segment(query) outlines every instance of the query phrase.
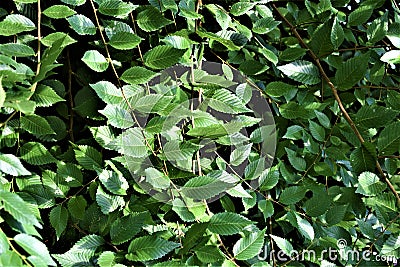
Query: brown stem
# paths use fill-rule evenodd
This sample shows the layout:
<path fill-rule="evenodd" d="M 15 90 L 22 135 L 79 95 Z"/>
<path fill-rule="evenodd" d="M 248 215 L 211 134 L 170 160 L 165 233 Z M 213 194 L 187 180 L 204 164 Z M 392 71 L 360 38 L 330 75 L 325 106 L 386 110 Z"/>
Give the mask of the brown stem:
<path fill-rule="evenodd" d="M 319 58 L 315 54 L 308 46 L 295 28 L 278 9 L 274 3 L 272 6 L 279 15 L 285 22 L 290 28 L 292 32 L 298 40 L 303 48 L 307 49 L 309 54 L 317 66 L 323 78 L 327 83 L 330 87 L 336 101 L 337 102 L 342 113 L 348 123 L 362 145 L 365 141 L 359 131 L 354 122 L 351 118 L 343 105 L 337 90 L 325 72 L 325 71 L 321 64 Z M 397 200 L 397 203 L 400 207 L 400 197 L 392 184 L 386 176 L 383 171 L 378 161 L 376 159 L 376 167 L 378 171 L 387 184 Z"/>

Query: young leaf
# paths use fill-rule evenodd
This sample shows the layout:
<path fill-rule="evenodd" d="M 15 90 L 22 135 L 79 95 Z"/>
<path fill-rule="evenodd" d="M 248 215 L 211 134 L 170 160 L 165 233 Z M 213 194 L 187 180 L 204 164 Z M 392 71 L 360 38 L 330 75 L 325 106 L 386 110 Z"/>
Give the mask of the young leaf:
<path fill-rule="evenodd" d="M 23 234 L 19 234 L 14 237 L 15 242 L 31 255 L 36 257 L 42 261 L 42 262 L 48 266 L 55 266 L 57 265 L 51 257 L 47 247 L 46 246 L 46 245 L 34 237 L 31 236 L 27 234 L 21 233 Z"/>
<path fill-rule="evenodd" d="M 264 240 L 265 230 L 261 231 L 260 231 L 252 233 L 240 239 L 233 247 L 233 249 L 234 257 L 239 260 L 247 260 L 259 254 L 259 253 L 263 247 L 264 243 Z"/>
<path fill-rule="evenodd" d="M 30 164 L 35 165 L 42 165 L 52 163 L 54 163 L 58 161 L 46 148 L 43 144 L 36 142 L 28 142 L 23 145 L 20 150 L 21 158 Z"/>
<path fill-rule="evenodd" d="M 124 243 L 128 241 L 136 235 L 141 229 L 147 219 L 150 218 L 149 213 L 145 212 L 134 214 L 130 214 L 126 216 L 116 219 L 112 224 L 110 230 L 110 234 L 112 243 L 118 245 Z"/>
<path fill-rule="evenodd" d="M 67 6 L 63 5 L 53 5 L 43 11 L 43 14 L 47 16 L 48 17 L 56 19 L 65 18 L 66 18 L 75 14 L 76 14 L 76 12 Z"/>
<path fill-rule="evenodd" d="M 100 53 L 96 50 L 88 50 L 90 51 L 86 51 L 82 58 L 82 61 L 91 69 L 97 72 L 104 72 L 108 67 L 109 63 L 107 59 Z"/>
<path fill-rule="evenodd" d="M 17 176 L 30 175 L 31 173 L 27 170 L 25 168 L 17 157 L 11 154 L 4 154 L 0 153 L 0 171 L 3 173 L 8 174 L 13 176 Z"/>
<path fill-rule="evenodd" d="M 115 17 L 124 18 L 128 16 L 132 11 L 136 9 L 137 6 L 136 6 L 131 3 L 126 3 L 122 1 L 118 0 L 107 0 L 105 1 L 101 1 L 99 5 L 99 12 L 105 15 L 113 16 Z"/>
<path fill-rule="evenodd" d="M 47 107 L 51 106 L 56 103 L 60 102 L 65 101 L 65 99 L 61 97 L 49 86 L 41 84 L 39 84 L 36 89 L 35 92 L 32 97 L 32 100 L 34 100 L 36 104 L 36 106 L 41 107 Z"/>
<path fill-rule="evenodd" d="M 0 35 L 3 36 L 9 36 L 17 34 L 26 31 L 31 31 L 35 29 L 36 27 L 34 23 L 28 18 L 22 15 L 18 14 L 11 14 L 6 16 L 4 20 L 0 22 Z"/>
<path fill-rule="evenodd" d="M 169 67 L 173 65 L 178 62 L 186 51 L 186 50 L 177 49 L 167 45 L 159 45 L 150 50 L 145 54 L 143 58 L 144 60 L 144 64 L 148 67 L 155 69 L 164 69 Z"/>
<path fill-rule="evenodd" d="M 154 72 L 138 66 L 137 66 L 127 69 L 121 76 L 121 80 L 128 83 L 133 84 L 142 84 L 146 83 L 151 80 L 151 79 L 157 75 L 158 74 Z"/>
<path fill-rule="evenodd" d="M 103 190 L 101 186 L 98 186 L 96 193 L 96 201 L 100 208 L 103 214 L 108 214 L 123 206 L 125 203 L 124 199 L 120 196 L 111 195 L 107 193 Z"/>
<path fill-rule="evenodd" d="M 342 27 L 339 22 L 337 18 L 336 17 L 333 23 L 330 38 L 332 44 L 334 48 L 334 49 L 338 49 L 343 42 L 344 40 L 344 32 Z"/>
<path fill-rule="evenodd" d="M 143 39 L 133 33 L 129 32 L 115 32 L 117 33 L 113 34 L 111 38 L 109 43 L 113 48 L 121 50 L 129 50 L 135 48 Z"/>
<path fill-rule="evenodd" d="M 285 253 L 287 256 L 291 256 L 291 252 L 293 251 L 293 246 L 289 241 L 285 239 L 274 235 L 270 235 L 270 236 L 275 242 L 281 251 Z"/>
<path fill-rule="evenodd" d="M 88 170 L 95 170 L 96 167 L 101 169 L 102 163 L 102 154 L 94 148 L 90 146 L 84 145 L 78 145 L 80 146 L 75 146 L 74 150 L 75 154 L 75 157 L 79 164 L 81 164 L 83 168 L 87 169 Z"/>
<path fill-rule="evenodd" d="M 392 155 L 399 151 L 400 149 L 400 122 L 396 122 L 394 123 L 389 125 L 384 128 L 380 134 L 378 140 L 377 144 L 378 150 L 382 155 Z"/>
<path fill-rule="evenodd" d="M 63 233 L 67 226 L 68 218 L 68 210 L 60 205 L 58 205 L 52 209 L 49 215 L 49 219 L 51 224 L 56 231 L 57 241 L 60 237 L 62 233 Z"/>
<path fill-rule="evenodd" d="M 159 237 L 153 236 L 143 236 L 132 240 L 129 246 L 128 251 L 129 254 L 125 255 L 127 259 L 133 261 L 145 261 L 157 259 L 162 257 L 170 252 L 176 248 L 180 246 L 180 244 L 174 242 L 168 241 Z"/>
<path fill-rule="evenodd" d="M 283 190 L 279 198 L 279 201 L 283 204 L 287 205 L 294 204 L 298 202 L 304 198 L 307 191 L 308 190 L 304 187 L 300 186 L 290 186 L 292 187 L 288 187 Z"/>
<path fill-rule="evenodd" d="M 73 30 L 77 32 L 80 35 L 95 35 L 96 33 L 96 27 L 90 19 L 83 15 L 79 14 L 78 14 L 67 18 L 68 21 Z"/>
<path fill-rule="evenodd" d="M 7 44 L 0 44 L 0 53 L 11 57 L 27 57 L 35 55 L 35 51 L 30 47 L 26 45 L 22 44 L 9 43 Z"/>
<path fill-rule="evenodd" d="M 148 6 L 145 10 L 140 12 L 137 17 L 136 21 L 141 29 L 147 32 L 149 32 L 157 30 L 163 27 L 172 23 L 174 22 L 172 21 L 167 19 L 162 15 L 158 9 L 152 6 Z"/>
<path fill-rule="evenodd" d="M 255 4 L 254 3 L 246 2 L 240 2 L 233 4 L 231 8 L 230 13 L 235 16 L 240 16 L 246 13 L 251 9 L 252 9 Z"/>
<path fill-rule="evenodd" d="M 24 201 L 21 197 L 14 193 L 4 191 L 0 191 L 0 200 L 2 203 L 4 210 L 8 212 L 16 220 L 20 223 L 24 225 L 33 225 L 40 228 L 42 227 L 31 208 L 30 208 L 28 203 Z"/>
<path fill-rule="evenodd" d="M 296 152 L 288 148 L 285 148 L 285 149 L 287 153 L 290 164 L 297 170 L 300 171 L 305 171 L 306 169 L 306 162 L 303 158 L 296 155 Z"/>
<path fill-rule="evenodd" d="M 337 88 L 340 90 L 348 90 L 360 81 L 364 77 L 368 67 L 368 63 L 370 56 L 369 52 L 361 55 L 358 55 L 348 60 L 339 66 L 336 72 L 335 77 Z"/>
<path fill-rule="evenodd" d="M 312 85 L 316 84 L 320 82 L 319 73 L 317 67 L 310 62 L 302 60 L 298 60 L 291 63 L 281 66 L 277 68 L 290 78 L 294 80 L 305 84 Z"/>
<path fill-rule="evenodd" d="M 225 213 L 220 213 L 216 214 L 211 217 L 210 222 L 208 229 L 212 232 L 217 234 L 226 235 L 232 235 L 238 233 L 243 230 L 243 228 L 254 223 L 254 222 L 236 213 L 224 212 Z"/>
<path fill-rule="evenodd" d="M 369 172 L 364 172 L 359 175 L 358 180 L 359 184 L 357 190 L 354 192 L 367 196 L 374 196 L 382 192 L 386 188 L 386 184 L 385 184 L 379 180 L 379 178 L 376 174 Z"/>
<path fill-rule="evenodd" d="M 20 118 L 21 127 L 30 133 L 38 136 L 43 135 L 55 134 L 55 133 L 48 122 L 44 118 L 37 115 L 26 115 Z"/>

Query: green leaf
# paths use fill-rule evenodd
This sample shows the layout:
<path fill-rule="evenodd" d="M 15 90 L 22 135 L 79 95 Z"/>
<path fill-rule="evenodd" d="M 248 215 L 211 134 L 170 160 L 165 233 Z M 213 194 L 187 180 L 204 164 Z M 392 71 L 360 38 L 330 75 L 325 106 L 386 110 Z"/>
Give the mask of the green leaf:
<path fill-rule="evenodd" d="M 290 164 L 297 170 L 300 171 L 305 171 L 307 166 L 306 167 L 306 162 L 302 157 L 298 157 L 296 154 L 296 152 L 288 148 L 285 148 L 285 149 L 287 153 Z"/>
<path fill-rule="evenodd" d="M 200 176 L 190 179 L 181 189 L 183 195 L 190 198 L 197 200 L 201 200 L 208 199 L 226 191 L 228 189 L 233 187 L 238 180 L 238 179 L 224 171 L 214 171 L 204 176 Z"/>
<path fill-rule="evenodd" d="M 286 132 L 283 138 L 285 138 L 293 140 L 298 140 L 302 138 L 303 136 L 304 131 L 303 127 L 302 127 L 298 125 L 293 125 L 289 127 L 288 127 Z"/>
<path fill-rule="evenodd" d="M 22 15 L 18 14 L 11 14 L 6 16 L 4 20 L 0 22 L 0 35 L 5 36 L 9 36 L 17 34 L 26 31 L 31 31 L 35 29 L 36 27 L 34 23 L 28 18 Z"/>
<path fill-rule="evenodd" d="M 326 192 L 316 192 L 318 193 L 314 193 L 312 198 L 308 199 L 304 204 L 303 208 L 305 209 L 307 214 L 312 217 L 316 217 L 325 214 L 328 209 L 331 203 L 331 200 L 329 196 Z"/>
<path fill-rule="evenodd" d="M 145 261 L 157 259 L 162 257 L 170 252 L 176 248 L 180 246 L 180 244 L 174 242 L 168 241 L 159 237 L 153 236 L 143 236 L 132 240 L 129 246 L 128 251 L 129 254 L 125 255 L 127 259 L 133 261 Z"/>
<path fill-rule="evenodd" d="M 28 203 L 24 201 L 21 197 L 14 193 L 4 191 L 0 191 L 0 199 L 2 203 L 4 210 L 11 214 L 15 220 L 24 225 L 33 225 L 40 228 L 42 227 L 31 208 L 30 208 Z"/>
<path fill-rule="evenodd" d="M 221 88 L 217 90 L 209 97 L 204 100 L 203 104 L 205 105 L 209 105 L 209 106 L 217 111 L 230 114 L 237 114 L 247 112 L 251 112 L 251 110 L 247 108 L 244 102 L 236 95 L 229 90 L 222 88 Z"/>
<path fill-rule="evenodd" d="M 356 114 L 355 122 L 359 125 L 368 128 L 376 128 L 382 127 L 393 121 L 393 119 L 400 113 L 398 111 L 378 105 L 374 104 L 375 105 L 365 105 L 360 108 Z"/>
<path fill-rule="evenodd" d="M 98 259 L 97 264 L 101 267 L 115 267 L 116 265 L 115 261 L 116 257 L 116 253 L 109 251 L 105 251 L 101 253 Z"/>
<path fill-rule="evenodd" d="M 129 187 L 128 183 L 121 173 L 104 169 L 97 175 L 99 175 L 99 179 L 106 189 L 110 191 L 112 193 L 118 195 L 126 195 L 126 191 Z"/>
<path fill-rule="evenodd" d="M 134 123 L 133 119 L 130 113 L 125 109 L 120 106 L 122 105 L 115 104 L 117 105 L 112 105 L 108 104 L 104 109 L 99 111 L 102 114 L 107 117 L 108 121 L 108 123 L 117 128 L 124 129 L 131 127 Z"/>
<path fill-rule="evenodd" d="M 89 84 L 92 89 L 94 89 L 99 98 L 103 101 L 108 104 L 111 104 L 120 105 L 124 100 L 122 93 L 122 89 L 118 89 L 115 85 L 110 82 L 106 81 L 100 81 L 94 84 Z"/>
<path fill-rule="evenodd" d="M 306 84 L 311 85 L 319 83 L 320 81 L 318 68 L 310 62 L 308 61 L 302 60 L 298 60 L 291 63 L 282 66 L 278 66 L 277 68 L 290 78 L 296 81 Z"/>
<path fill-rule="evenodd" d="M 155 31 L 156 30 L 160 29 L 165 26 L 171 24 L 173 21 L 166 19 L 158 9 L 154 7 L 150 6 L 151 7 L 148 7 L 143 11 L 138 14 L 136 21 L 141 29 L 147 32 Z"/>
<path fill-rule="evenodd" d="M 336 72 L 335 77 L 336 85 L 339 90 L 347 90 L 351 88 L 361 80 L 365 75 L 367 71 L 369 58 L 370 58 L 370 53 L 366 53 L 361 55 L 358 55 L 348 60 L 339 66 Z"/>
<path fill-rule="evenodd" d="M 107 193 L 103 190 L 101 186 L 98 186 L 96 193 L 96 202 L 99 206 L 103 214 L 108 214 L 123 206 L 125 203 L 123 197 L 119 196 L 111 195 Z"/>
<path fill-rule="evenodd" d="M 380 134 L 378 139 L 377 146 L 378 150 L 381 155 L 392 155 L 400 151 L 400 122 L 396 122 L 394 123 L 389 125 L 384 128 Z"/>
<path fill-rule="evenodd" d="M 267 18 L 263 18 L 256 20 L 256 21 L 253 25 L 253 32 L 260 34 L 265 34 L 273 30 L 281 23 L 280 21 L 276 21 L 273 17 L 265 17 Z"/>
<path fill-rule="evenodd" d="M 133 238 L 141 229 L 144 224 L 146 219 L 149 218 L 149 213 L 145 212 L 134 214 L 130 214 L 126 216 L 119 218 L 114 221 L 111 226 L 110 231 L 111 240 L 113 244 L 118 245 L 126 242 Z"/>
<path fill-rule="evenodd" d="M 77 41 L 65 33 L 60 32 L 56 32 L 48 35 L 41 39 L 42 44 L 48 47 L 52 46 L 57 40 L 62 39 L 63 39 L 63 42 L 61 43 L 61 47 L 65 47 L 69 45 L 77 42 Z"/>
<path fill-rule="evenodd" d="M 230 155 L 230 164 L 234 166 L 238 166 L 244 162 L 248 157 L 251 151 L 252 144 L 246 144 L 248 145 L 238 146 Z"/>
<path fill-rule="evenodd" d="M 56 103 L 61 102 L 66 100 L 61 97 L 49 86 L 41 84 L 39 84 L 36 89 L 34 95 L 33 93 L 32 100 L 36 101 L 36 106 L 43 107 L 47 107 L 51 106 Z"/>
<path fill-rule="evenodd" d="M 121 50 L 129 50 L 135 48 L 143 39 L 133 33 L 127 32 L 115 32 L 110 39 L 109 43 L 113 48 Z"/>
<path fill-rule="evenodd" d="M 27 170 L 25 168 L 17 157 L 11 154 L 4 154 L 0 153 L 0 171 L 6 174 L 12 175 L 13 176 L 17 176 L 30 175 L 31 173 Z"/>
<path fill-rule="evenodd" d="M 83 5 L 86 1 L 87 0 L 61 0 L 61 2 L 65 3 L 70 5 L 77 6 Z"/>
<path fill-rule="evenodd" d="M 49 215 L 49 219 L 52 226 L 56 231 L 57 240 L 59 240 L 59 239 L 61 235 L 65 230 L 67 226 L 68 218 L 68 210 L 60 205 L 58 205 L 52 209 Z"/>
<path fill-rule="evenodd" d="M 123 138 L 122 144 L 123 154 L 127 155 L 128 156 L 137 158 L 141 158 L 147 155 L 148 151 L 143 135 L 140 129 L 136 127 L 135 128 L 131 128 L 126 131 Z"/>
<path fill-rule="evenodd" d="M 262 200 L 258 201 L 258 207 L 262 214 L 263 214 L 264 220 L 265 222 L 266 220 L 266 219 L 271 217 L 274 213 L 274 207 L 272 201 L 268 200 Z"/>
<path fill-rule="evenodd" d="M 87 266 L 93 265 L 92 264 L 91 260 L 95 253 L 96 249 L 100 246 L 104 244 L 104 240 L 102 237 L 95 235 L 87 235 L 74 244 L 72 248 L 68 251 L 63 254 L 53 254 L 54 258 L 64 267 Z"/>
<path fill-rule="evenodd" d="M 386 36 L 388 29 L 388 13 L 385 13 L 382 17 L 375 19 L 369 26 L 367 30 L 368 43 L 373 44 L 381 40 Z"/>
<path fill-rule="evenodd" d="M 79 14 L 78 14 L 67 18 L 68 21 L 73 30 L 79 34 L 80 35 L 95 35 L 96 33 L 96 27 L 90 19 L 83 15 Z"/>
<path fill-rule="evenodd" d="M 246 2 L 240 2 L 233 4 L 231 8 L 230 13 L 235 16 L 240 16 L 246 13 L 251 9 L 252 9 L 255 4 L 254 3 Z"/>
<path fill-rule="evenodd" d="M 291 252 L 293 251 L 293 246 L 289 241 L 285 239 L 274 235 L 270 235 L 270 236 L 275 242 L 279 249 L 283 252 L 288 256 L 291 256 Z"/>
<path fill-rule="evenodd" d="M 372 155 L 363 145 L 361 148 L 357 148 L 351 153 L 350 157 L 350 161 L 354 172 L 359 173 L 363 172 L 364 171 L 374 171 L 375 167 L 375 163 L 376 163 L 374 155 Z"/>
<path fill-rule="evenodd" d="M 332 43 L 330 39 L 332 32 L 332 21 L 329 21 L 322 24 L 312 33 L 312 37 L 309 46 L 314 53 L 318 58 L 322 58 L 326 57 L 331 54 L 334 50 L 333 44 Z"/>
<path fill-rule="evenodd" d="M 295 86 L 282 82 L 277 82 L 275 81 L 268 84 L 265 89 L 266 93 L 271 96 L 276 97 L 284 96 L 292 94 L 297 92 L 297 88 Z"/>
<path fill-rule="evenodd" d="M 284 189 L 280 195 L 279 200 L 281 203 L 286 205 L 295 204 L 304 198 L 307 191 L 308 190 L 304 187 L 300 186 L 292 186 Z"/>
<path fill-rule="evenodd" d="M 296 213 L 296 220 L 299 232 L 307 239 L 312 241 L 314 239 L 315 233 L 314 235 L 314 230 L 310 223 L 305 219 L 303 219 L 298 215 Z"/>
<path fill-rule="evenodd" d="M 183 50 L 177 49 L 167 45 L 159 45 L 152 49 L 147 52 L 146 53 L 143 58 L 144 60 L 144 64 L 148 67 L 155 69 L 164 69 L 169 67 L 173 65 L 178 62 L 186 51 L 187 50 Z"/>
<path fill-rule="evenodd" d="M 351 26 L 356 26 L 361 25 L 367 21 L 371 16 L 374 10 L 374 6 L 370 5 L 365 5 L 359 7 L 352 12 L 350 14 L 348 17 L 348 25 Z"/>
<path fill-rule="evenodd" d="M 195 253 L 197 257 L 201 262 L 206 263 L 211 263 L 219 261 L 224 259 L 224 255 L 223 254 L 218 247 L 210 245 L 207 245 L 205 246 L 195 250 Z"/>
<path fill-rule="evenodd" d="M 48 17 L 56 19 L 65 18 L 66 18 L 75 14 L 76 14 L 76 12 L 67 6 L 63 5 L 53 5 L 43 11 L 43 14 L 47 16 Z"/>
<path fill-rule="evenodd" d="M 382 61 L 388 63 L 395 64 L 399 64 L 400 62 L 400 50 L 392 50 L 387 52 L 379 59 Z"/>
<path fill-rule="evenodd" d="M 0 44 L 0 53 L 11 57 L 27 57 L 35 55 L 35 51 L 30 47 L 26 45 L 22 44 L 10 43 L 6 43 L 8 44 Z"/>
<path fill-rule="evenodd" d="M 84 217 L 85 213 L 85 209 L 87 205 L 87 201 L 85 199 L 82 195 L 78 195 L 80 196 L 75 196 L 71 197 L 67 204 L 69 213 L 70 213 L 72 217 L 82 220 Z"/>
<path fill-rule="evenodd" d="M 82 58 L 82 60 L 88 67 L 97 72 L 104 72 L 108 67 L 109 63 L 107 59 L 100 53 L 96 50 L 88 50 L 90 51 L 86 51 Z"/>
<path fill-rule="evenodd" d="M 311 134 L 317 141 L 324 142 L 325 140 L 325 132 L 324 128 L 317 123 L 311 120 L 309 120 L 309 127 Z"/>
<path fill-rule="evenodd" d="M 252 233 L 240 239 L 233 247 L 233 253 L 235 258 L 239 260 L 247 260 L 252 258 L 259 254 L 259 253 L 262 249 L 264 244 L 264 238 L 265 230 L 261 231 L 260 231 Z"/>
<path fill-rule="evenodd" d="M 380 181 L 379 177 L 375 174 L 370 172 L 363 172 L 358 176 L 358 180 L 359 184 L 357 190 L 354 192 L 367 196 L 375 196 L 385 190 L 387 185 Z"/>
<path fill-rule="evenodd" d="M 159 189 L 166 189 L 170 187 L 170 185 L 171 181 L 170 181 L 169 177 L 164 174 L 156 169 L 152 167 L 145 169 L 146 178 L 146 182 L 150 183 L 154 188 Z"/>
<path fill-rule="evenodd" d="M 104 1 L 101 1 L 99 5 L 99 9 L 98 9 L 101 14 L 112 16 L 116 17 L 123 18 L 127 17 L 132 11 L 136 9 L 137 6 L 136 6 L 131 3 L 126 3 L 122 1 L 118 0 L 108 0 Z"/>
<path fill-rule="evenodd" d="M 44 244 L 36 238 L 26 234 L 19 234 L 14 237 L 14 241 L 20 246 L 27 252 L 31 255 L 36 257 L 40 259 L 44 263 L 49 266 L 56 266 L 56 264 L 52 258 L 51 257 L 47 248 L 45 244 Z"/>
<path fill-rule="evenodd" d="M 90 127 L 90 130 L 95 140 L 104 148 L 108 149 L 112 149 L 114 148 L 111 144 L 115 139 L 116 138 L 110 126 L 102 126 L 98 127 Z"/>
<path fill-rule="evenodd" d="M 222 213 L 218 213 L 212 216 L 210 220 L 210 223 L 208 229 L 212 232 L 217 234 L 226 235 L 231 235 L 236 234 L 243 230 L 243 228 L 252 224 L 254 224 L 254 222 L 238 214 L 229 212 L 226 212 Z"/>
<path fill-rule="evenodd" d="M 39 136 L 44 135 L 55 134 L 55 133 L 51 127 L 47 120 L 42 117 L 35 115 L 26 115 L 20 118 L 21 127 L 28 132 L 34 135 Z"/>
<path fill-rule="evenodd" d="M 30 164 L 35 165 L 42 165 L 52 163 L 54 163 L 58 161 L 46 148 L 43 144 L 36 142 L 28 142 L 23 145 L 20 149 L 21 159 L 22 159 Z"/>
<path fill-rule="evenodd" d="M 79 164 L 84 168 L 88 170 L 95 170 L 95 168 L 101 168 L 102 164 L 102 154 L 94 148 L 90 146 L 84 145 L 77 145 L 79 146 L 74 146 L 75 157 Z"/>
<path fill-rule="evenodd" d="M 134 84 L 142 84 L 146 83 L 156 76 L 158 74 L 154 72 L 146 69 L 142 67 L 135 66 L 128 69 L 121 75 L 121 80 L 122 80 L 127 83 Z"/>
<path fill-rule="evenodd" d="M 348 204 L 344 205 L 334 206 L 332 208 L 328 210 L 325 217 L 328 224 L 331 225 L 340 224 L 338 223 L 342 222 L 346 214 L 347 210 Z"/>
<path fill-rule="evenodd" d="M 334 48 L 334 49 L 338 49 L 343 42 L 344 40 L 345 34 L 344 36 L 344 31 L 337 18 L 336 17 L 333 23 L 331 32 L 330 37 L 331 42 Z"/>

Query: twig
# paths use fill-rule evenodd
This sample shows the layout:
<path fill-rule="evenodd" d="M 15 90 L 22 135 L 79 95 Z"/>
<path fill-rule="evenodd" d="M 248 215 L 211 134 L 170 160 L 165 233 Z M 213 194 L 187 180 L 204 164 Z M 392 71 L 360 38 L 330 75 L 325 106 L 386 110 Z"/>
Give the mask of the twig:
<path fill-rule="evenodd" d="M 69 128 L 68 130 L 70 137 L 71 142 L 74 142 L 73 124 L 74 110 L 73 111 L 74 104 L 72 90 L 72 70 L 71 65 L 69 48 L 67 48 L 67 59 L 68 75 L 68 79 L 67 83 L 69 99 Z"/>
<path fill-rule="evenodd" d="M 325 71 L 321 64 L 319 58 L 315 54 L 308 46 L 300 35 L 295 28 L 278 9 L 274 3 L 272 5 L 274 9 L 290 28 L 292 32 L 298 40 L 303 48 L 307 49 L 308 52 L 320 71 L 321 75 L 330 87 L 336 101 L 343 115 L 357 137 L 361 144 L 364 144 L 365 140 L 360 133 L 354 122 L 351 118 L 343 105 L 337 90 L 325 72 Z M 383 171 L 377 159 L 375 164 L 378 171 L 387 184 L 397 200 L 397 203 L 400 207 L 400 197 L 392 184 L 386 176 Z"/>
<path fill-rule="evenodd" d="M 37 63 L 38 61 L 37 69 L 37 73 L 36 73 L 38 76 L 40 69 L 40 64 L 39 64 L 41 60 L 41 15 L 42 11 L 41 10 L 41 0 L 38 0 L 37 2 L 38 14 L 38 18 L 37 35 L 38 44 L 37 53 Z"/>

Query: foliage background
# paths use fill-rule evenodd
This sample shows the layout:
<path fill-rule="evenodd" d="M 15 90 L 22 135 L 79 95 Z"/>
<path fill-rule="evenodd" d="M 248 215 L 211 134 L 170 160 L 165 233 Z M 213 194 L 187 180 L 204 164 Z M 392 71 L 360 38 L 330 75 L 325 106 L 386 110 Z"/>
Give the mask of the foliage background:
<path fill-rule="evenodd" d="M 329 258 L 280 261 L 273 257 L 261 261 L 256 257 L 265 248 L 286 251 L 338 249 L 337 239 L 346 240 L 345 250 L 369 251 L 400 258 L 399 192 L 400 104 L 398 65 L 400 61 L 400 9 L 395 1 L 372 0 L 270 1 L 218 1 L 166 0 L 152 1 L 88 0 L 2 0 L 0 6 L 0 64 L 1 150 L 0 159 L 1 203 L 0 266 L 206 266 L 313 266 L 391 266 L 391 262 L 367 262 L 360 260 L 339 258 L 334 262 Z M 133 125 L 132 117 L 126 116 L 127 107 L 119 106 L 124 97 L 121 92 L 148 82 L 156 73 L 176 63 L 189 64 L 202 59 L 226 64 L 243 72 L 263 90 L 274 112 L 278 141 L 274 165 L 263 173 L 263 182 L 258 191 L 226 195 L 218 201 L 194 209 L 157 202 L 137 186 L 120 154 L 118 143 L 122 130 Z M 217 170 L 222 164 L 210 164 L 209 168 Z"/>

